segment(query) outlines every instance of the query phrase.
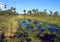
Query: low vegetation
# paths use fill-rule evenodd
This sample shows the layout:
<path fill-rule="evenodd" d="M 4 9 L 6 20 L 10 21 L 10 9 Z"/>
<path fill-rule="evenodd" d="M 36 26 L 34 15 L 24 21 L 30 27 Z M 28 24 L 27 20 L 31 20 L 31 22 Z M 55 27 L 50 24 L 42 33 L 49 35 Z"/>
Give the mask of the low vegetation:
<path fill-rule="evenodd" d="M 43 12 L 41 12 L 38 9 L 33 9 L 28 11 L 27 13 L 26 10 L 23 10 L 24 14 L 18 14 L 18 13 L 16 13 L 16 11 L 15 11 L 16 8 L 14 8 L 12 7 L 10 9 L 4 11 L 0 10 L 0 36 L 1 37 L 0 40 L 2 42 L 4 41 L 4 42 L 10 42 L 11 41 L 11 42 L 42 42 L 43 41 L 49 42 L 46 39 L 44 39 L 45 37 L 47 38 L 46 36 L 50 37 L 53 36 L 52 39 L 54 39 L 54 40 L 51 41 L 52 42 L 53 41 L 59 42 L 60 36 L 59 36 L 60 34 L 58 34 L 56 32 L 53 32 L 53 35 L 51 35 L 51 33 L 48 31 L 49 30 L 49 28 L 47 29 L 47 27 L 44 24 L 49 24 L 56 27 L 56 31 L 59 29 L 60 29 L 60 15 L 58 15 L 59 12 L 58 11 L 56 11 L 53 13 L 51 10 L 49 14 L 46 11 L 46 9 Z M 31 29 L 30 30 L 26 30 L 26 27 L 25 26 L 23 26 L 24 24 L 22 25 L 22 24 L 18 25 L 18 23 L 20 20 L 24 20 L 22 22 L 25 23 L 26 18 L 28 20 L 31 21 L 31 20 L 35 20 L 34 23 L 31 22 L 28 23 L 28 25 L 30 26 Z M 38 29 L 35 27 L 36 22 L 41 22 L 44 23 L 44 24 L 39 24 L 39 26 L 41 26 L 42 29 L 42 33 L 39 32 L 40 31 L 36 32 Z M 22 30 L 18 30 L 18 28 L 21 28 Z M 5 34 L 3 36 L 5 36 L 2 38 L 2 34 Z M 33 29 L 35 32 L 32 32 Z M 5 8 L 6 8 L 6 5 L 5 5 Z M 13 12 L 12 10 L 14 10 Z M 47 30 L 45 30 L 46 28 Z M 21 26 L 19 27 L 19 26 Z M 55 39 L 57 39 L 55 40 Z M 60 31 L 59 31 L 60 32 Z M 43 40 L 44 39 L 44 40 Z M 49 39 L 48 39 L 49 40 Z M 50 40 L 51 40 L 51 39 Z"/>

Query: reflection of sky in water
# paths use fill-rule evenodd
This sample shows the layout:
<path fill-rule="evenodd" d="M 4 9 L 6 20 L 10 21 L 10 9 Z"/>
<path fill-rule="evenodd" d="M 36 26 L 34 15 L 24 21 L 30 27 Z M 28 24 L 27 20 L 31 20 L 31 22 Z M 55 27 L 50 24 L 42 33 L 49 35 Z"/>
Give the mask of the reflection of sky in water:
<path fill-rule="evenodd" d="M 60 29 L 56 31 L 56 27 L 49 24 L 47 24 L 40 22 L 35 23 L 37 24 L 33 23 L 36 21 L 32 20 L 31 21 L 26 19 L 27 20 L 22 20 L 18 21 L 18 29 L 20 29 L 20 25 L 21 25 L 25 26 L 27 30 L 30 30 L 31 28 L 32 27 L 27 24 L 30 23 L 30 22 L 36 25 L 33 26 L 35 27 L 39 30 L 37 31 L 40 31 L 41 33 L 42 27 L 38 25 L 42 24 L 45 25 L 46 30 L 45 28 L 46 31 L 47 29 L 52 33 L 55 32 L 60 33 Z M 23 23 L 23 21 L 24 21 L 24 22 Z M 50 29 L 48 29 L 48 28 L 49 28 Z"/>
<path fill-rule="evenodd" d="M 16 33 L 15 34 L 17 38 L 20 37 L 20 31 L 22 31 L 22 27 L 21 27 L 22 25 L 24 29 L 25 26 L 25 29 L 29 31 L 29 30 L 33 33 L 38 32 L 38 34 L 35 34 L 37 38 L 38 35 L 38 38 L 42 38 L 40 39 L 44 41 L 47 42 L 45 41 L 51 42 L 51 39 L 52 41 L 55 37 L 56 36 L 52 34 L 55 33 L 58 35 L 60 34 L 60 29 L 57 29 L 56 31 L 56 27 L 52 25 L 41 22 L 37 22 L 33 20 L 29 20 L 25 19 L 27 20 L 22 20 L 18 21 L 18 29 Z M 44 36 L 39 35 L 39 34 L 43 34 Z M 46 34 L 46 33 L 50 33 L 51 34 Z M 33 26 L 33 27 L 30 26 L 34 25 Z M 24 34 L 25 36 L 25 33 Z M 53 40 L 53 42 L 54 42 L 54 41 Z"/>

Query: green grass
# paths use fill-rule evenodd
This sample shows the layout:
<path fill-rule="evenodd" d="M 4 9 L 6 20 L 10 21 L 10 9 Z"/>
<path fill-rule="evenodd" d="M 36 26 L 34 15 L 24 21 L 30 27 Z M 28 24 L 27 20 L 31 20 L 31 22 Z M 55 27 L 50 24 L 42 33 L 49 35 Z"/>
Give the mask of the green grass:
<path fill-rule="evenodd" d="M 0 32 L 2 31 L 2 27 L 6 28 L 5 29 L 4 32 L 5 30 L 5 36 L 8 36 L 15 33 L 17 31 L 18 27 L 17 20 L 20 20 L 18 21 L 25 19 L 33 20 L 40 21 L 44 23 L 53 24 L 51 25 L 57 26 L 55 27 L 60 27 L 60 17 L 54 17 L 50 16 L 52 17 L 46 16 L 36 16 L 36 20 L 34 16 L 25 15 L 27 16 L 20 15 L 10 16 L 12 15 L 9 16 L 0 16 L 0 27 L 1 31 Z M 35 33 L 30 32 L 32 31 L 28 31 L 28 34 L 29 36 L 32 40 L 32 42 L 41 42 L 39 41 L 41 40 L 37 39 L 34 38 L 35 34 Z M 35 28 L 35 30 L 38 30 L 34 27 L 34 24 L 33 23 L 29 23 L 30 26 L 34 28 L 33 29 Z M 42 28 L 44 31 L 45 27 L 43 24 L 42 24 L 38 25 L 43 27 Z M 24 30 L 22 31 L 26 31 L 24 26 L 21 26 L 21 28 Z M 43 32 L 49 34 L 51 33 L 47 31 L 46 31 L 47 32 Z M 57 30 L 58 28 L 55 29 Z M 53 34 L 55 34 L 54 32 Z M 23 22 L 24 22 L 24 21 L 23 20 Z M 43 34 L 42 35 L 43 37 Z M 60 36 L 59 35 L 59 37 L 60 37 Z M 16 42 L 16 41 L 15 40 L 15 42 Z"/>
<path fill-rule="evenodd" d="M 40 21 L 46 23 L 56 26 L 56 27 L 60 27 L 60 17 L 56 17 L 50 16 L 52 17 L 48 16 L 36 16 L 36 21 Z M 26 19 L 35 20 L 35 17 L 33 16 L 26 16 L 25 15 Z M 27 17 L 28 17 L 28 18 L 27 19 Z"/>

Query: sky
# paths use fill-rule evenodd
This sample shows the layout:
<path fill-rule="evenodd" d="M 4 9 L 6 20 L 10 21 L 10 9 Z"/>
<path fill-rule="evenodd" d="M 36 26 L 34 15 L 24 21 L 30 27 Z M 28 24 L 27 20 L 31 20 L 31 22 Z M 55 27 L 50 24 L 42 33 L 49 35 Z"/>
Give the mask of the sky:
<path fill-rule="evenodd" d="M 3 10 L 5 10 L 4 5 L 7 5 L 7 8 L 5 9 L 9 9 L 11 7 L 15 7 L 17 12 L 19 13 L 23 13 L 23 11 L 24 9 L 28 11 L 28 10 L 35 9 L 39 9 L 39 11 L 43 11 L 45 8 L 49 13 L 49 9 L 50 10 L 54 12 L 55 11 L 59 11 L 60 13 L 60 0 L 0 0 L 0 8 Z"/>

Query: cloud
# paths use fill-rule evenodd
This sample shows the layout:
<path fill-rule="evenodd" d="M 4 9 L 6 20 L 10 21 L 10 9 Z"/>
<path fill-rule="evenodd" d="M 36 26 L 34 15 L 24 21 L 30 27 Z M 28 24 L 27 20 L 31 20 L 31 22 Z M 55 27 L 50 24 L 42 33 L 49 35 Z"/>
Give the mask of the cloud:
<path fill-rule="evenodd" d="M 0 2 L 0 8 L 1 10 L 5 10 L 4 5 L 4 3 L 2 2 Z"/>

